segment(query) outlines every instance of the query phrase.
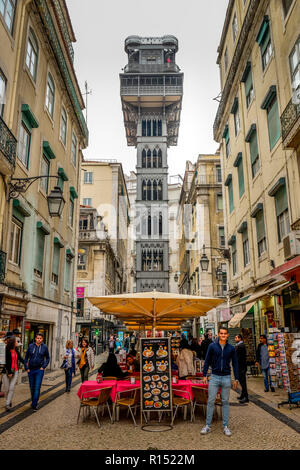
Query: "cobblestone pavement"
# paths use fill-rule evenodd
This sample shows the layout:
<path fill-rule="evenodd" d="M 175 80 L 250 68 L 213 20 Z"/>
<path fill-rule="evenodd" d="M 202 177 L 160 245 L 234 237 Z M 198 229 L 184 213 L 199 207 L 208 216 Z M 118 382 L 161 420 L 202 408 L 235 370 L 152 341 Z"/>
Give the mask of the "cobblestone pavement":
<path fill-rule="evenodd" d="M 74 386 L 70 394 L 63 393 L 64 384 L 60 385 L 64 377 L 60 371 L 48 375 L 49 379 L 43 388 L 45 392 L 40 401 L 41 407 L 37 413 L 30 411 L 30 403 L 23 404 L 29 397 L 28 383 L 19 384 L 14 399 L 14 411 L 8 415 L 4 413 L 4 399 L 0 399 L 0 436 L 0 449 L 28 449 L 32 450 L 43 449 L 74 449 L 133 450 L 155 448 L 162 450 L 218 450 L 227 449 L 242 450 L 246 449 L 265 450 L 295 450 L 300 448 L 300 433 L 252 402 L 247 405 L 239 406 L 236 392 L 231 391 L 230 428 L 233 436 L 227 438 L 222 431 L 222 420 L 214 421 L 212 428 L 212 433 L 206 436 L 201 436 L 200 431 L 204 423 L 204 417 L 198 413 L 195 424 L 184 420 L 181 415 L 176 419 L 173 430 L 162 433 L 153 433 L 142 431 L 140 426 L 135 427 L 131 419 L 127 418 L 126 412 L 121 413 L 119 422 L 110 424 L 107 412 L 100 418 L 101 428 L 97 426 L 95 419 L 91 417 L 76 424 L 79 407 L 77 392 L 79 384 Z M 281 392 L 264 394 L 262 378 L 250 378 L 248 382 L 250 395 L 259 398 L 260 403 L 266 403 L 270 409 L 277 410 L 277 403 L 287 396 Z M 300 423 L 300 409 L 289 410 L 288 405 L 280 408 L 280 415 L 291 419 L 296 425 Z M 97 367 L 104 361 L 105 355 L 97 357 Z M 9 422 L 11 423 L 7 430 L 2 429 Z M 51 400 L 54 393 L 57 397 Z M 20 416 L 25 417 L 20 422 Z"/>

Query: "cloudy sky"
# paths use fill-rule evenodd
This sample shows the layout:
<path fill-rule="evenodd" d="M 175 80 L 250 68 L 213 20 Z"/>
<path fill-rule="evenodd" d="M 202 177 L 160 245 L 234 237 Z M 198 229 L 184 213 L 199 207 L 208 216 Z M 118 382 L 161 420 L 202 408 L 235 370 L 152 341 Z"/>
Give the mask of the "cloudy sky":
<path fill-rule="evenodd" d="M 74 45 L 75 53 L 75 66 L 79 82 L 83 92 L 86 80 L 92 93 L 88 98 L 88 123 L 90 134 L 89 148 L 84 152 L 85 158 L 94 159 L 113 158 L 123 163 L 125 173 L 129 174 L 130 170 L 135 170 L 136 152 L 134 147 L 127 147 L 121 107 L 120 94 L 119 74 L 128 61 L 124 49 L 124 40 L 129 35 L 152 36 L 161 36 L 167 34 L 175 35 L 179 41 L 179 50 L 176 61 L 184 74 L 184 95 L 178 146 L 169 148 L 169 174 L 173 175 L 184 172 L 186 160 L 195 161 L 199 153 L 214 153 L 219 146 L 214 142 L 212 129 L 218 103 L 212 99 L 220 93 L 219 69 L 216 63 L 217 53 L 226 11 L 228 0 L 152 0 L 148 2 L 141 0 L 67 0 L 69 10 L 77 41 Z"/>

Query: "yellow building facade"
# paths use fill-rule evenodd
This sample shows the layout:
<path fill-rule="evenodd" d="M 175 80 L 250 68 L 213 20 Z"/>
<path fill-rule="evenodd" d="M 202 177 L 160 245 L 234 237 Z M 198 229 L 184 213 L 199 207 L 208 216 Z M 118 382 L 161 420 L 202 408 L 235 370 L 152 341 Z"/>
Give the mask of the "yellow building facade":
<path fill-rule="evenodd" d="M 84 105 L 73 65 L 74 55 L 72 43 L 76 40 L 65 1 L 23 0 L 16 2 L 5 0 L 0 7 L 0 94 L 5 97 L 1 118 L 1 142 L 4 130 L 3 121 L 16 140 L 14 167 L 6 176 L 7 186 L 1 188 L 1 231 L 2 251 L 6 253 L 5 278 L 1 286 L 1 329 L 17 328 L 22 331 L 25 350 L 38 331 L 42 331 L 51 355 L 51 367 L 56 368 L 61 361 L 61 352 L 66 340 L 73 336 L 75 329 L 75 282 L 76 264 L 74 260 L 77 250 L 78 236 L 79 194 L 82 153 L 88 142 L 88 131 L 82 112 Z M 48 207 L 49 197 L 56 186 L 64 201 L 64 207 L 60 217 L 50 217 Z M 6 151 L 10 147 L 7 141 Z"/>
<path fill-rule="evenodd" d="M 299 105 L 293 103 L 300 81 L 299 28 L 300 6 L 299 1 L 236 0 L 229 2 L 218 52 L 218 62 L 221 79 L 221 99 L 214 125 L 214 138 L 221 146 L 222 174 L 224 185 L 226 240 L 231 250 L 231 261 L 229 275 L 229 285 L 232 305 L 239 303 L 239 308 L 245 313 L 253 306 L 256 320 L 259 327 L 257 334 L 268 331 L 265 313 L 270 310 L 274 313 L 276 326 L 284 326 L 283 306 L 277 301 L 281 292 L 280 281 L 285 281 L 274 270 L 290 259 L 287 246 L 293 236 L 298 247 L 291 256 L 300 255 L 300 242 L 295 231 L 300 217 L 299 196 L 300 192 L 299 149 L 297 154 L 296 139 L 288 136 L 287 113 L 294 114 L 297 119 L 290 118 L 290 127 L 299 135 Z"/>

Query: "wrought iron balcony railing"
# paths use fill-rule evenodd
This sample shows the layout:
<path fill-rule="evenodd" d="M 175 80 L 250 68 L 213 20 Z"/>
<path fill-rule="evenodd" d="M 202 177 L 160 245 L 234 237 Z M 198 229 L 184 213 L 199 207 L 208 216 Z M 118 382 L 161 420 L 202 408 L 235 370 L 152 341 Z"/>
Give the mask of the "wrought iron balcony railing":
<path fill-rule="evenodd" d="M 145 64 L 133 63 L 129 63 L 129 64 L 125 66 L 124 71 L 126 73 L 165 73 L 172 72 L 172 73 L 180 71 L 179 67 L 175 64 L 174 63 L 166 64 Z"/>
<path fill-rule="evenodd" d="M 5 280 L 6 262 L 6 256 L 7 256 L 5 252 L 0 251 L 0 283 L 3 283 Z"/>
<path fill-rule="evenodd" d="M 82 310 L 78 310 L 76 316 L 76 321 L 79 322 L 91 322 L 91 310 L 89 309 L 84 309 Z"/>
<path fill-rule="evenodd" d="M 296 104 L 292 102 L 294 101 L 291 99 L 281 116 L 282 138 L 284 147 L 290 146 L 290 143 L 295 136 L 295 130 L 299 135 L 300 131 L 300 103 Z M 300 137 L 297 138 L 300 140 Z M 298 125 L 296 125 L 297 123 L 298 121 Z"/>
<path fill-rule="evenodd" d="M 16 155 L 17 141 L 15 137 L 7 126 L 2 118 L 0 116 L 0 150 L 5 157 L 8 161 L 9 163 L 15 167 L 16 159 Z"/>

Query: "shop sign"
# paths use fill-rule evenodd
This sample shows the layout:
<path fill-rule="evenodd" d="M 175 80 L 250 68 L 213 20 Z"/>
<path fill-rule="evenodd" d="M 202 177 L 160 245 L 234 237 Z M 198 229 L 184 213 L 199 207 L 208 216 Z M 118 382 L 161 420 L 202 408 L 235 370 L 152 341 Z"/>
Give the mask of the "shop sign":
<path fill-rule="evenodd" d="M 85 295 L 85 288 L 83 287 L 78 287 L 77 286 L 76 291 L 77 298 L 83 298 L 85 297 L 84 293 Z"/>
<path fill-rule="evenodd" d="M 245 310 L 245 305 L 238 305 L 237 307 L 233 306 L 231 307 L 231 311 L 233 315 L 240 313 L 243 313 Z"/>
<path fill-rule="evenodd" d="M 25 328 L 26 330 L 30 330 L 31 327 L 31 323 L 30 322 L 26 322 L 25 324 Z"/>
<path fill-rule="evenodd" d="M 171 376 L 170 338 L 141 338 L 141 365 L 142 385 L 141 383 L 142 394 L 141 398 L 142 402 L 141 406 L 143 411 L 172 411 L 172 399 Z"/>

